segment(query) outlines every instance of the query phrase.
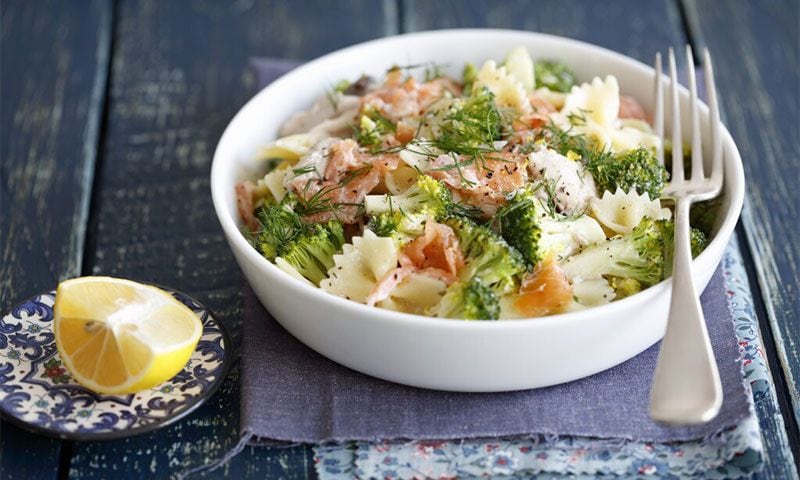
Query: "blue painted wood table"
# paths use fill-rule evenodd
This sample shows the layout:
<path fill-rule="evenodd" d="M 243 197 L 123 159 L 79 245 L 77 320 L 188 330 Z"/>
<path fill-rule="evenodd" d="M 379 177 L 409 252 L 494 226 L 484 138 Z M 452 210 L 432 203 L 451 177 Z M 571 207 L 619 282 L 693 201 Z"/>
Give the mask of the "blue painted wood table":
<path fill-rule="evenodd" d="M 499 1 L 350 0 L 342 3 L 319 0 L 162 1 L 156 0 L 5 0 L 2 4 L 1 128 L 0 307 L 5 312 L 14 302 L 55 285 L 60 279 L 86 274 L 107 274 L 162 283 L 191 292 L 215 310 L 237 337 L 242 314 L 243 280 L 213 215 L 209 189 L 209 164 L 215 144 L 228 120 L 254 92 L 254 78 L 247 72 L 248 59 L 255 56 L 307 59 L 363 40 L 410 31 L 454 27 L 501 27 L 553 33 L 596 43 L 649 63 L 657 51 L 687 43 L 710 47 L 715 57 L 725 119 L 740 147 L 748 180 L 746 205 L 737 233 L 745 257 L 774 388 L 755 402 L 768 455 L 760 478 L 797 478 L 798 426 L 800 419 L 800 239 L 798 235 L 800 211 L 799 10 L 797 0 L 667 0 L 592 2 L 575 0 Z M 32 435 L 5 422 L 0 428 L 0 477 L 8 479 L 103 478 L 168 478 L 228 449 L 238 426 L 238 376 L 236 368 L 212 400 L 183 421 L 152 434 L 106 443 L 73 443 Z M 235 478 L 305 478 L 314 476 L 310 448 L 249 448 L 212 476 Z"/>

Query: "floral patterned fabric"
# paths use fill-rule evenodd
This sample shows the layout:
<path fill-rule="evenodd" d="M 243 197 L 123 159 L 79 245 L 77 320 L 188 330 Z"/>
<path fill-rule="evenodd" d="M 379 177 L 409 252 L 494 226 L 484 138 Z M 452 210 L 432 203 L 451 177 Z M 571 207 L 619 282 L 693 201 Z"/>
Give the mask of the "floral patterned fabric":
<path fill-rule="evenodd" d="M 491 477 L 512 475 L 523 478 L 551 478 L 569 475 L 573 478 L 592 478 L 616 476 L 636 478 L 656 475 L 669 478 L 739 478 L 750 474 L 760 468 L 763 450 L 758 423 L 752 407 L 752 394 L 750 415 L 736 426 L 706 438 L 685 442 L 663 443 L 646 443 L 615 439 L 537 435 L 529 438 L 438 441 L 351 442 L 347 444 L 318 446 L 314 448 L 317 473 L 321 479 L 378 478 L 395 479 Z M 756 394 L 769 386 L 767 366 L 761 349 L 757 321 L 753 312 L 752 300 L 737 243 L 734 238 L 727 250 L 722 265 L 728 299 L 740 345 L 743 374 L 752 393 Z"/>

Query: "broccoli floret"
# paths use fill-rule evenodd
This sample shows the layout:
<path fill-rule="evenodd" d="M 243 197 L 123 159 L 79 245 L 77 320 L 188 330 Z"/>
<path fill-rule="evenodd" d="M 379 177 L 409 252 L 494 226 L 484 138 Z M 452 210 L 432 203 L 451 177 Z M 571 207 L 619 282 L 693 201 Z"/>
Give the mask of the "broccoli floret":
<path fill-rule="evenodd" d="M 556 214 L 549 210 L 536 195 L 536 187 L 529 186 L 518 190 L 498 212 L 495 218 L 500 233 L 507 242 L 521 253 L 527 262 L 529 269 L 534 267 L 547 256 L 552 254 L 558 256 L 571 253 L 584 244 L 606 239 L 602 229 L 594 220 L 585 216 L 569 217 Z"/>
<path fill-rule="evenodd" d="M 401 240 L 412 238 L 422 233 L 425 222 L 428 218 L 441 219 L 451 210 L 453 204 L 450 190 L 441 182 L 427 175 L 420 175 L 416 183 L 403 192 L 397 195 L 368 195 L 365 199 L 365 208 L 367 213 L 371 215 L 369 227 L 378 236 L 393 236 Z"/>
<path fill-rule="evenodd" d="M 539 61 L 534 64 L 535 77 L 536 83 L 536 88 L 544 87 L 556 92 L 569 92 L 576 82 L 575 76 L 571 69 L 562 63 L 554 61 Z"/>
<path fill-rule="evenodd" d="M 451 285 L 432 313 L 439 317 L 447 318 L 473 320 L 495 320 L 499 318 L 500 310 L 499 298 L 496 293 L 478 278 L 467 281 L 460 281 Z"/>
<path fill-rule="evenodd" d="M 616 293 L 615 299 L 619 299 L 627 297 L 639 292 L 643 288 L 640 282 L 632 278 L 627 278 L 613 277 L 614 276 L 608 278 L 609 283 Z"/>
<path fill-rule="evenodd" d="M 478 70 L 474 64 L 470 63 L 466 63 L 462 72 L 463 91 L 465 95 L 469 95 L 472 90 L 474 82 L 478 74 Z"/>
<path fill-rule="evenodd" d="M 402 220 L 402 216 L 398 215 L 394 212 L 383 212 L 373 216 L 370 219 L 366 227 L 378 236 L 383 237 L 388 237 L 393 236 L 398 232 L 398 228 Z"/>
<path fill-rule="evenodd" d="M 524 257 L 501 237 L 493 232 L 489 228 L 477 224 L 466 218 L 454 216 L 449 216 L 442 221 L 454 230 L 458 238 L 460 247 L 465 257 L 466 265 L 461 274 L 462 280 L 481 279 L 483 284 L 493 289 L 497 294 L 502 295 L 516 289 L 517 277 L 527 270 Z"/>
<path fill-rule="evenodd" d="M 586 168 L 591 173 L 601 195 L 605 191 L 615 192 L 618 187 L 627 192 L 634 188 L 639 194 L 647 193 L 651 199 L 659 198 L 669 175 L 666 170 L 658 161 L 652 152 L 644 148 L 639 148 L 615 155 L 608 152 L 597 152 L 586 159 Z"/>
<path fill-rule="evenodd" d="M 569 278 L 594 278 L 611 276 L 634 279 L 646 287 L 659 282 L 664 278 L 664 269 L 665 265 L 663 232 L 660 224 L 646 217 L 631 233 L 613 238 L 588 247 L 563 263 L 562 267 Z"/>
<path fill-rule="evenodd" d="M 690 241 L 692 256 L 697 257 L 706 248 L 708 244 L 708 240 L 706 235 L 700 230 L 696 228 L 690 228 Z"/>
<path fill-rule="evenodd" d="M 265 258 L 271 261 L 280 256 L 299 271 L 304 277 L 317 284 L 327 276 L 327 271 L 333 264 L 332 256 L 339 252 L 345 242 L 342 224 L 334 220 L 321 224 L 306 224 L 295 210 L 297 199 L 294 195 L 287 195 L 280 204 L 264 206 L 259 212 L 258 217 L 262 227 L 255 240 L 256 246 Z"/>
<path fill-rule="evenodd" d="M 717 217 L 717 214 L 722 203 L 722 197 L 717 198 L 692 204 L 690 212 L 690 224 L 698 229 L 706 235 L 710 235 L 713 231 Z"/>
<path fill-rule="evenodd" d="M 327 277 L 327 271 L 334 265 L 333 256 L 340 251 L 345 242 L 342 224 L 334 219 L 324 224 L 314 224 L 307 228 L 281 249 L 279 256 L 285 260 L 307 279 L 318 285 L 320 281 Z"/>
<path fill-rule="evenodd" d="M 664 278 L 668 278 L 672 273 L 674 250 L 674 222 L 671 220 L 660 220 L 655 223 L 660 228 L 664 246 Z M 698 256 L 707 246 L 707 238 L 703 232 L 693 227 L 690 230 L 690 247 L 693 258 Z"/>
<path fill-rule="evenodd" d="M 618 277 L 617 284 L 621 285 L 622 278 L 637 281 L 642 289 L 655 284 L 671 275 L 674 250 L 674 223 L 670 220 L 654 220 L 646 217 L 632 232 L 623 236 L 618 236 L 588 247 L 562 264 L 563 269 L 569 278 L 595 278 L 602 276 L 607 278 Z M 705 237 L 697 228 L 690 231 L 692 254 L 695 258 L 705 247 Z M 622 292 L 632 291 L 634 284 L 622 286 Z M 615 290 L 619 289 L 612 284 Z"/>
<path fill-rule="evenodd" d="M 396 209 L 395 211 L 385 212 L 370 217 L 367 227 L 377 235 L 384 237 L 391 237 L 403 244 L 404 243 L 417 237 L 423 233 L 426 222 L 432 217 L 427 211 L 422 211 L 417 213 L 407 214 Z"/>
<path fill-rule="evenodd" d="M 424 211 L 435 218 L 440 218 L 446 214 L 452 201 L 451 194 L 448 188 L 441 182 L 427 175 L 420 175 L 415 183 L 405 191 L 397 195 L 368 195 L 365 199 L 365 207 L 368 214 L 377 214 L 385 212 L 402 211 L 409 215 Z"/>
<path fill-rule="evenodd" d="M 538 207 L 539 203 L 532 188 L 528 187 L 517 191 L 504 207 L 498 211 L 496 218 L 499 222 L 500 233 L 507 242 L 520 252 L 529 266 L 533 266 L 542 260 L 543 254 L 540 247 L 542 232 L 540 224 L 540 212 Z"/>

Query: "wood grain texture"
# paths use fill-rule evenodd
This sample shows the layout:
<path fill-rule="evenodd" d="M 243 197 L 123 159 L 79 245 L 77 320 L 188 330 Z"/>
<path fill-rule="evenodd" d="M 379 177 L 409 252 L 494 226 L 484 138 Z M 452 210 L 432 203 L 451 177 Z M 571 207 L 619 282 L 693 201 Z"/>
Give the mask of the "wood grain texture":
<path fill-rule="evenodd" d="M 107 68 L 110 33 L 109 3 L 99 0 L 68 3 L 55 1 L 3 3 L 1 61 L 3 107 L 0 116 L 0 157 L 2 211 L 0 234 L 3 238 L 0 260 L 0 308 L 4 311 L 23 298 L 53 287 L 60 279 L 79 274 L 83 252 L 83 241 Z"/>
<path fill-rule="evenodd" d="M 699 42 L 709 46 L 714 59 L 717 81 L 728 126 L 740 150 L 747 179 L 747 196 L 742 219 L 757 271 L 760 289 L 764 298 L 781 365 L 791 397 L 796 422 L 800 424 L 800 277 L 800 190 L 796 187 L 800 174 L 800 64 L 800 4 L 792 0 L 751 2 L 742 0 L 720 3 L 706 0 L 687 0 L 686 10 Z"/>
<path fill-rule="evenodd" d="M 240 1 L 232 3 L 209 0 L 175 1 L 123 0 L 118 3 L 111 78 L 110 107 L 93 206 L 87 257 L 88 273 L 117 275 L 164 284 L 189 292 L 214 310 L 238 340 L 244 282 L 213 212 L 209 184 L 210 162 L 216 144 L 227 122 L 254 92 L 254 79 L 248 72 L 248 62 L 253 55 L 305 59 L 384 34 L 387 25 L 396 25 L 396 18 L 379 2 L 368 0 L 351 1 L 341 5 L 323 0 L 304 1 L 302 8 L 289 1 Z M 238 377 L 234 372 L 211 401 L 185 420 L 152 434 L 114 442 L 77 444 L 69 475 L 77 478 L 106 478 L 119 475 L 128 478 L 165 478 L 222 456 L 238 441 Z M 309 450 L 260 448 L 247 449 L 219 472 L 235 478 L 305 478 L 309 473 Z"/>
<path fill-rule="evenodd" d="M 668 45 L 679 45 L 686 42 L 676 2 L 669 0 L 625 0 L 609 2 L 591 2 L 579 0 L 542 0 L 534 2 L 523 0 L 481 0 L 465 2 L 454 0 L 427 1 L 423 0 L 401 0 L 403 16 L 402 23 L 404 31 L 450 28 L 485 27 L 518 29 L 560 35 L 590 42 L 626 54 L 650 65 L 656 52 Z"/>
<path fill-rule="evenodd" d="M 111 29 L 111 6 L 103 0 L 67 2 L 49 1 L 6 1 L 0 8 L 0 66 L 2 101 L 0 112 L 0 214 L 0 310 L 4 312 L 18 302 L 45 289 L 53 288 L 59 280 L 80 274 L 89 201 L 108 64 Z M 25 432 L 3 421 L 0 428 L 0 477 L 7 479 L 56 478 L 59 462 L 60 442 Z"/>

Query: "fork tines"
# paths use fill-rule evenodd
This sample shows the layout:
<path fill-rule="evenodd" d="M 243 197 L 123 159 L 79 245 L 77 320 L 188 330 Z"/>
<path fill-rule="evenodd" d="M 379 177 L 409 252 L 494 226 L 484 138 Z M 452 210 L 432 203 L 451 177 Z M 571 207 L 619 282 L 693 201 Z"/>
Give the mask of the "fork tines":
<path fill-rule="evenodd" d="M 706 179 L 703 161 L 703 142 L 697 81 L 692 48 L 687 44 L 686 54 L 688 79 L 691 135 L 691 172 L 688 182 L 702 187 L 704 197 L 717 195 L 722 182 L 722 147 L 720 127 L 720 118 L 714 78 L 713 67 L 708 49 L 703 48 L 703 65 L 706 90 L 709 105 L 710 147 L 712 160 L 710 178 Z M 673 195 L 676 189 L 683 189 L 686 182 L 684 166 L 682 130 L 681 126 L 679 81 L 675 51 L 670 47 L 667 60 L 670 77 L 670 96 L 672 163 L 670 184 L 665 191 L 665 196 Z M 655 58 L 656 81 L 654 87 L 654 132 L 661 140 L 656 153 L 658 161 L 664 164 L 664 141 L 665 137 L 664 122 L 665 109 L 661 52 Z M 715 190 L 712 195 L 706 190 Z"/>

